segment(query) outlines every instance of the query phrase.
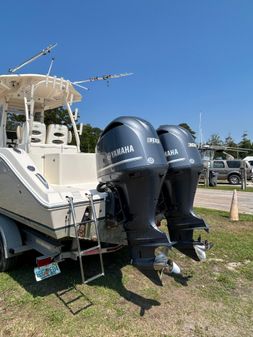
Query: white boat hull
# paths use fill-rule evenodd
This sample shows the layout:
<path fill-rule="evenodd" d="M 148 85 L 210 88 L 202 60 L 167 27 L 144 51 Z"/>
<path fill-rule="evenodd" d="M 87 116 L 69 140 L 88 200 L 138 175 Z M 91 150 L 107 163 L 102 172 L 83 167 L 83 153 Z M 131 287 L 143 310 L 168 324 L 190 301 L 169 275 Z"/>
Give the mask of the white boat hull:
<path fill-rule="evenodd" d="M 99 230 L 101 241 L 112 243 L 123 243 L 125 240 L 125 233 L 122 227 L 118 227 L 111 229 L 107 229 L 105 221 L 105 194 L 96 192 L 96 182 L 70 185 L 49 185 L 47 189 L 36 175 L 39 172 L 28 154 L 24 151 L 17 152 L 12 149 L 1 149 L 0 158 L 0 184 L 1 188 L 0 201 L 0 213 L 6 215 L 15 220 L 24 224 L 55 239 L 71 238 L 75 237 L 75 233 L 73 220 L 70 215 L 70 209 L 67 197 L 72 197 L 75 206 L 76 218 L 77 223 L 82 222 L 84 214 L 89 204 L 87 194 L 92 193 L 94 196 L 94 203 L 99 224 Z M 92 225 L 86 225 L 84 238 L 89 239 L 95 238 L 95 230 Z M 90 155 L 89 161 L 95 160 L 95 155 Z M 35 167 L 34 171 L 27 170 L 28 166 Z M 79 161 L 82 159 L 87 160 L 84 154 L 84 158 L 80 157 Z M 76 153 L 73 158 L 78 157 Z M 14 166 L 18 170 L 13 170 Z"/>

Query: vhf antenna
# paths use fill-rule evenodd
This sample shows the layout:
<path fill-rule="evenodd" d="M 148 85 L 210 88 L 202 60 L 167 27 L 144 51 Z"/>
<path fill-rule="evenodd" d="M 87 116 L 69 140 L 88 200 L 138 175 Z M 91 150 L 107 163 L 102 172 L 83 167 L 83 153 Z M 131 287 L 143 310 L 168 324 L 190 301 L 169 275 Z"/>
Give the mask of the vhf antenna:
<path fill-rule="evenodd" d="M 92 82 L 100 80 L 108 80 L 110 79 L 123 77 L 133 75 L 133 73 L 125 73 L 121 74 L 113 74 L 115 75 L 110 74 L 101 76 L 93 77 L 89 78 L 85 80 L 77 81 L 73 82 L 73 84 L 79 84 L 88 82 Z"/>
<path fill-rule="evenodd" d="M 73 84 L 86 90 L 88 90 L 88 88 L 81 85 L 81 84 L 91 82 L 99 81 L 104 80 L 108 81 L 110 79 L 120 78 L 123 77 L 133 75 L 133 73 L 125 73 L 121 74 L 111 74 L 100 76 L 92 77 L 84 80 L 72 82 L 72 84 Z"/>
<path fill-rule="evenodd" d="M 42 50 L 39 53 L 35 54 L 35 55 L 14 68 L 10 68 L 9 71 L 10 73 L 14 73 L 18 70 L 29 64 L 34 61 L 38 58 L 44 55 L 47 55 L 53 48 L 57 46 L 57 43 L 50 45 L 46 48 Z"/>

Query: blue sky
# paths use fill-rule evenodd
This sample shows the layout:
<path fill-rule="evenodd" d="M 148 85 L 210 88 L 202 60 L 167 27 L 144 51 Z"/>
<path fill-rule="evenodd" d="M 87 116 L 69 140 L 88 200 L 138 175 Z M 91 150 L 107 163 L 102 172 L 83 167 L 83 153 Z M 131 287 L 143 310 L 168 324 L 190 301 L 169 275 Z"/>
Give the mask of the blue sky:
<path fill-rule="evenodd" d="M 113 119 L 120 115 L 130 115 L 139 116 L 148 120 L 157 128 L 160 124 L 175 124 L 186 122 L 198 133 L 200 111 L 202 115 L 203 138 L 207 140 L 211 134 L 217 133 L 223 138 L 230 134 L 236 141 L 240 141 L 242 133 L 247 130 L 249 138 L 253 138 L 253 1 L 249 0 L 109 0 L 53 0 L 25 0 L 19 1 L 9 0 L 0 2 L 0 38 L 1 42 L 0 73 L 7 73 L 8 69 L 24 60 L 53 42 L 59 43 L 52 53 L 56 59 L 52 73 L 71 80 L 77 80 L 108 73 L 134 72 L 134 76 L 110 81 L 109 88 L 105 82 L 97 82 L 89 85 L 90 91 L 82 91 L 85 100 L 80 104 L 81 121 L 103 128 Z M 32 73 L 47 72 L 51 57 L 44 57 L 25 68 L 22 72 Z"/>

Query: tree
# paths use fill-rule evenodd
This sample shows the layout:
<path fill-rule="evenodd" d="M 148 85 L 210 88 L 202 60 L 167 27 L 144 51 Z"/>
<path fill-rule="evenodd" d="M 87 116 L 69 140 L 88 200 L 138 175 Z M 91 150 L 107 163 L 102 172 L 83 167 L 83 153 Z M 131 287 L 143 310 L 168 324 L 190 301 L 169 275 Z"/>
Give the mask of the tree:
<path fill-rule="evenodd" d="M 225 139 L 224 144 L 225 146 L 230 147 L 235 147 L 236 149 L 237 145 L 231 135 L 230 133 Z"/>
<path fill-rule="evenodd" d="M 240 148 L 242 148 L 246 150 L 248 150 L 247 155 L 252 155 L 253 153 L 253 142 L 252 144 L 250 139 L 249 139 L 247 131 L 243 131 L 245 132 L 243 133 L 241 142 L 238 144 Z M 242 158 L 245 157 L 245 152 L 240 154 Z"/>
<path fill-rule="evenodd" d="M 22 114 L 8 113 L 7 117 L 7 121 L 6 130 L 11 131 L 16 131 L 18 125 L 20 125 L 24 123 L 25 121 L 25 116 Z"/>
<path fill-rule="evenodd" d="M 66 125 L 70 128 L 71 127 L 71 123 L 69 115 L 67 109 L 62 108 L 64 107 L 61 107 L 57 108 L 45 111 L 44 119 L 44 123 L 47 125 L 52 124 L 62 124 Z"/>
<path fill-rule="evenodd" d="M 81 136 L 80 137 L 80 147 L 82 152 L 95 152 L 95 147 L 97 143 L 99 137 L 102 131 L 100 128 L 94 127 L 93 127 L 89 124 L 85 124 L 83 127 L 83 132 Z"/>
<path fill-rule="evenodd" d="M 44 116 L 44 122 L 46 125 L 53 124 L 63 124 L 68 126 L 68 128 L 71 128 L 71 123 L 69 115 L 67 110 L 62 107 L 58 108 L 57 108 L 45 111 Z M 10 130 L 16 130 L 17 125 L 19 125 L 25 122 L 25 115 L 23 114 L 8 113 L 7 120 L 7 129 Z M 35 113 L 35 120 L 38 120 L 38 116 L 36 112 Z"/>
<path fill-rule="evenodd" d="M 179 126 L 189 131 L 194 139 L 195 141 L 196 137 L 195 135 L 196 133 L 196 132 L 192 130 L 190 126 L 186 123 L 180 123 Z"/>
<path fill-rule="evenodd" d="M 235 142 L 230 133 L 225 139 L 224 144 L 227 147 L 232 148 L 234 149 L 229 149 L 225 151 L 230 153 L 233 157 L 238 158 L 239 154 L 238 150 L 235 150 L 239 147 L 238 146 Z"/>
<path fill-rule="evenodd" d="M 222 146 L 223 144 L 223 142 L 221 138 L 218 134 L 212 134 L 209 139 L 208 138 L 207 144 L 217 146 Z"/>
<path fill-rule="evenodd" d="M 245 132 L 243 133 L 241 143 L 240 141 L 239 145 L 241 148 L 245 148 L 250 149 L 252 145 L 252 144 L 248 136 L 248 135 L 247 131 L 243 131 Z"/>

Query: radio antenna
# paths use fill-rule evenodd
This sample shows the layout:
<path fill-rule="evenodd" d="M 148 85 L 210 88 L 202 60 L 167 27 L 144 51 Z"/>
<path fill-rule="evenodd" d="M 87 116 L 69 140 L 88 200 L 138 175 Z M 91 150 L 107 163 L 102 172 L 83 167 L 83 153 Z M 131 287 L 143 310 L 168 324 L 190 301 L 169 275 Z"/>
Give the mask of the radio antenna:
<path fill-rule="evenodd" d="M 46 48 L 42 50 L 38 53 L 36 54 L 32 57 L 25 61 L 21 64 L 13 68 L 10 68 L 9 71 L 10 73 L 14 73 L 18 70 L 29 64 L 34 61 L 40 57 L 44 55 L 47 55 L 53 48 L 57 46 L 57 43 L 50 45 Z M 52 68 L 48 69 L 51 70 L 51 69 Z"/>
<path fill-rule="evenodd" d="M 110 79 L 119 78 L 127 76 L 133 75 L 133 73 L 125 73 L 121 74 L 110 74 L 101 76 L 93 77 L 84 80 L 72 82 L 75 85 L 79 85 L 83 83 L 92 82 L 97 81 L 104 80 L 108 81 Z"/>

